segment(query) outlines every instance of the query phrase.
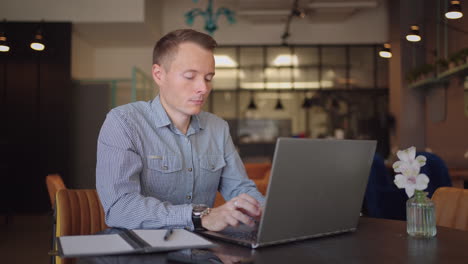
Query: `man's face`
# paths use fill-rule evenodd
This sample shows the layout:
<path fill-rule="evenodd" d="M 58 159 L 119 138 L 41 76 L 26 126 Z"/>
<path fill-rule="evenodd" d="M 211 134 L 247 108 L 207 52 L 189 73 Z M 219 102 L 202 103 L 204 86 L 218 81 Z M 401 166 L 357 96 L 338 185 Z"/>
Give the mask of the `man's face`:
<path fill-rule="evenodd" d="M 213 53 L 205 49 L 194 43 L 186 42 L 179 45 L 176 55 L 168 62 L 164 62 L 169 66 L 157 65 L 153 65 L 152 74 L 154 79 L 160 88 L 160 94 L 161 102 L 171 118 L 176 119 L 189 117 L 200 112 L 212 88 L 211 82 L 215 72 L 215 65 Z"/>

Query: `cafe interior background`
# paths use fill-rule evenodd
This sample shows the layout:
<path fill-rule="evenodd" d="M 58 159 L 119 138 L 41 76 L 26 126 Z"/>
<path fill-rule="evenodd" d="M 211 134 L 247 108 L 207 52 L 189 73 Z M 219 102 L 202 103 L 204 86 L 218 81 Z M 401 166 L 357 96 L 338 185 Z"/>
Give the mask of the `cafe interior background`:
<path fill-rule="evenodd" d="M 215 22 L 217 28 L 211 33 L 220 45 L 216 52 L 216 73 L 213 90 L 204 108 L 228 121 L 234 141 L 244 162 L 261 162 L 271 160 L 276 137 L 293 137 L 363 139 L 375 139 L 379 141 L 377 152 L 391 162 L 395 150 L 413 146 L 439 155 L 450 168 L 468 168 L 468 87 L 467 70 L 468 24 L 466 16 L 452 21 L 443 16 L 451 1 L 435 0 L 387 1 L 383 0 L 213 0 L 160 0 L 103 0 L 97 1 L 9 0 L 2 2 L 0 10 L 0 31 L 9 47 L 9 52 L 0 52 L 0 93 L 2 125 L 0 131 L 0 158 L 2 181 L 0 189 L 0 214 L 4 216 L 25 213 L 39 213 L 51 211 L 44 179 L 47 174 L 59 173 L 69 188 L 95 188 L 96 138 L 106 114 L 113 107 L 139 100 L 151 100 L 158 92 L 150 76 L 152 50 L 155 42 L 166 33 L 177 28 L 191 28 L 205 32 L 211 2 L 213 12 L 224 10 Z M 410 42 L 405 38 L 413 26 L 418 26 L 420 42 Z M 31 50 L 29 43 L 39 35 L 46 48 L 42 51 Z M 379 56 L 381 50 L 392 52 L 391 59 Z M 468 11 L 467 1 L 461 1 L 462 10 Z"/>

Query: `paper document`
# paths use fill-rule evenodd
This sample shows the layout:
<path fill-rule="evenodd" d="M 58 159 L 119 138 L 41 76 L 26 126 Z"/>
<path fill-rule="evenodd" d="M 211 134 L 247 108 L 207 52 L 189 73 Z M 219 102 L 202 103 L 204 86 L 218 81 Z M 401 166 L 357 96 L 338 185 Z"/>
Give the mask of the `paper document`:
<path fill-rule="evenodd" d="M 153 247 L 160 248 L 170 248 L 174 247 L 181 248 L 190 248 L 194 245 L 203 246 L 211 246 L 212 244 L 211 242 L 193 233 L 183 229 L 176 229 L 167 241 L 163 240 L 166 230 L 133 230 L 134 233 L 144 240 Z"/>
<path fill-rule="evenodd" d="M 110 255 L 134 253 L 140 253 L 176 250 L 190 248 L 206 248 L 216 246 L 213 243 L 189 231 L 182 229 L 175 229 L 167 240 L 163 240 L 167 230 L 126 230 L 121 233 L 117 234 L 85 235 L 81 236 L 63 236 L 58 238 L 58 245 L 59 255 L 63 257 L 96 256 L 101 255 Z"/>
<path fill-rule="evenodd" d="M 96 254 L 109 253 L 131 252 L 135 249 L 131 246 L 117 234 L 113 234 L 111 235 L 96 235 L 74 236 L 68 236 L 60 237 L 60 241 L 64 255 L 79 255 L 85 252 L 92 255 Z"/>

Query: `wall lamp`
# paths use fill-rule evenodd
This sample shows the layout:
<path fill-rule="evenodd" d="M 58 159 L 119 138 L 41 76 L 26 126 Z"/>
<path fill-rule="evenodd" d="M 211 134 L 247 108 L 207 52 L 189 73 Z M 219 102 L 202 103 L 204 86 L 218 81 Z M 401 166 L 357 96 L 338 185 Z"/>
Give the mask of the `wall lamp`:
<path fill-rule="evenodd" d="M 4 32 L 0 32 L 0 52 L 7 52 L 11 49 L 10 48 L 8 44 L 6 36 Z"/>
<path fill-rule="evenodd" d="M 448 10 L 446 14 L 445 12 L 445 17 L 449 19 L 458 19 L 462 17 L 463 15 L 461 8 L 460 1 L 452 0 L 451 2 L 450 0 L 450 5 L 448 8 Z"/>
<path fill-rule="evenodd" d="M 3 20 L 3 25 L 1 25 L 0 32 L 0 52 L 7 52 L 11 49 L 10 48 L 8 44 L 5 30 L 6 26 L 6 20 Z"/>
<path fill-rule="evenodd" d="M 410 27 L 410 31 L 408 35 L 406 35 L 406 39 L 411 42 L 417 42 L 421 41 L 421 37 L 419 31 L 419 26 L 415 25 L 413 25 Z"/>
<path fill-rule="evenodd" d="M 31 49 L 38 51 L 43 51 L 45 48 L 44 39 L 42 31 L 42 29 L 40 28 L 36 31 L 35 36 L 30 45 Z"/>
<path fill-rule="evenodd" d="M 391 46 L 391 45 L 387 43 L 386 42 L 383 46 L 383 47 L 379 52 L 379 56 L 383 58 L 390 58 L 392 57 L 391 48 L 390 50 Z"/>

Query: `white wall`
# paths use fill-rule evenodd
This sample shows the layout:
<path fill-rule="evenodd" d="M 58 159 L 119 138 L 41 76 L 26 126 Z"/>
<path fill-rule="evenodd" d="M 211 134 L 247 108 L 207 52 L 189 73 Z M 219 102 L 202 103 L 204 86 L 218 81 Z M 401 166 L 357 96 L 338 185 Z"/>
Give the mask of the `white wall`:
<path fill-rule="evenodd" d="M 132 67 L 136 66 L 149 75 L 151 74 L 152 58 L 152 53 L 153 47 L 149 46 L 147 47 L 125 48 L 99 48 L 95 50 L 94 63 L 94 78 L 130 78 Z"/>
<path fill-rule="evenodd" d="M 0 9 L 0 18 L 4 18 L 8 20 L 25 21 L 35 21 L 43 19 L 47 21 L 61 21 L 84 22 L 140 22 L 144 21 L 144 0 L 3 0 Z"/>
<path fill-rule="evenodd" d="M 72 55 L 71 64 L 72 62 L 71 69 L 71 75 L 73 79 L 90 79 L 95 77 L 95 70 L 94 63 L 95 49 L 77 33 L 73 32 L 72 35 L 72 44 L 71 51 Z"/>

